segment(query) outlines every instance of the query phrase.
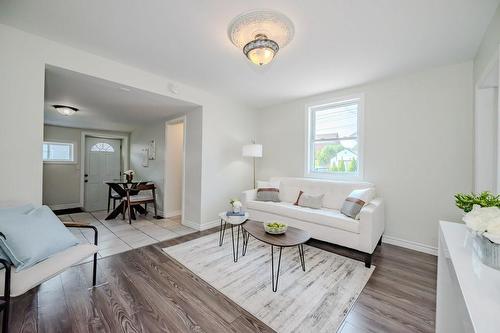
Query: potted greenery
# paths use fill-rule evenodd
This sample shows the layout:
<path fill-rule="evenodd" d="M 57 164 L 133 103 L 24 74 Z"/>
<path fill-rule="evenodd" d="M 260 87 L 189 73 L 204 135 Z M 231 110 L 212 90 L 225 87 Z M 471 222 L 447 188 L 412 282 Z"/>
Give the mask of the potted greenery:
<path fill-rule="evenodd" d="M 473 237 L 473 247 L 476 253 L 484 264 L 496 269 L 500 269 L 500 196 L 492 194 L 491 192 L 483 192 L 478 195 L 473 193 L 469 194 L 459 194 L 455 195 L 456 205 L 466 213 L 462 218 Z"/>

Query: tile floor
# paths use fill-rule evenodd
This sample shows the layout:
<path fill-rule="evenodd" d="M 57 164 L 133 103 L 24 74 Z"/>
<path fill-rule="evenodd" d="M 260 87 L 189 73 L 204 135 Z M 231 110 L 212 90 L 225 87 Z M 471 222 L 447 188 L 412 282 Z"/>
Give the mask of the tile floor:
<path fill-rule="evenodd" d="M 96 226 L 99 234 L 99 246 L 98 257 L 101 258 L 144 246 L 185 235 L 197 231 L 181 224 L 181 216 L 162 219 L 154 219 L 152 215 L 140 216 L 130 224 L 119 217 L 117 219 L 106 221 L 107 211 L 100 211 L 98 212 L 85 212 L 58 216 L 63 221 L 71 221 L 89 224 Z M 93 243 L 94 231 L 90 229 L 70 228 L 71 232 L 82 242 L 86 242 Z M 91 260 L 91 257 L 85 261 Z"/>

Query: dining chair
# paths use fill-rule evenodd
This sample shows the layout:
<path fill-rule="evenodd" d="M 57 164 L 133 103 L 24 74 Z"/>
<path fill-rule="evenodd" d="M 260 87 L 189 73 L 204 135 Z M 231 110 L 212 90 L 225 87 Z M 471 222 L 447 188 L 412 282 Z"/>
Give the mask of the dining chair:
<path fill-rule="evenodd" d="M 107 211 L 109 214 L 111 200 L 113 200 L 113 210 L 117 209 L 116 208 L 116 201 L 118 201 L 122 200 L 122 196 L 112 189 L 111 186 L 108 185 L 108 196 Z"/>
<path fill-rule="evenodd" d="M 122 199 L 125 203 L 123 213 L 128 207 L 128 214 L 129 224 L 133 223 L 132 222 L 132 210 L 135 206 L 139 206 L 143 204 L 147 207 L 147 203 L 153 203 L 154 207 L 154 214 L 155 219 L 158 215 L 157 214 L 156 193 L 155 195 L 156 186 L 153 184 L 138 184 L 135 188 L 126 189 L 127 196 Z M 149 191 L 151 192 L 141 194 L 141 191 Z M 138 194 L 131 195 L 131 191 Z M 146 213 L 147 215 L 147 209 Z"/>

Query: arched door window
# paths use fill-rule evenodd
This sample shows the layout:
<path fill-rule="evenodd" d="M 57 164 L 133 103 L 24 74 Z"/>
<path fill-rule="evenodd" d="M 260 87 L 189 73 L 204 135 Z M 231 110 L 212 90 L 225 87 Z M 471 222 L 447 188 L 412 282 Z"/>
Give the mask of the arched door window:
<path fill-rule="evenodd" d="M 92 146 L 91 149 L 92 152 L 113 152 L 115 151 L 113 147 L 109 144 L 100 142 L 102 143 L 97 143 Z"/>

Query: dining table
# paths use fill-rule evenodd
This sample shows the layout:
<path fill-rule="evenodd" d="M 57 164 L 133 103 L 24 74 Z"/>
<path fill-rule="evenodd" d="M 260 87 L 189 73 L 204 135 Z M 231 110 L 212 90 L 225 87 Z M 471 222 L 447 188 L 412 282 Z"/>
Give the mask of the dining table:
<path fill-rule="evenodd" d="M 134 190 L 139 184 L 145 185 L 151 182 L 148 180 L 141 180 L 143 179 L 129 181 L 122 179 L 110 179 L 103 182 L 108 185 L 108 197 L 112 196 L 111 195 L 112 191 L 116 192 L 122 199 L 127 197 L 127 191 L 130 191 L 130 195 L 134 195 L 138 194 L 139 190 Z M 116 218 L 119 214 L 124 214 L 127 208 L 126 205 L 127 205 L 126 200 L 121 200 L 120 204 L 114 209 L 108 215 L 104 220 L 111 220 Z M 147 210 L 139 205 L 136 205 L 131 208 L 131 213 L 132 219 L 135 219 L 135 212 L 142 214 L 147 214 Z"/>

